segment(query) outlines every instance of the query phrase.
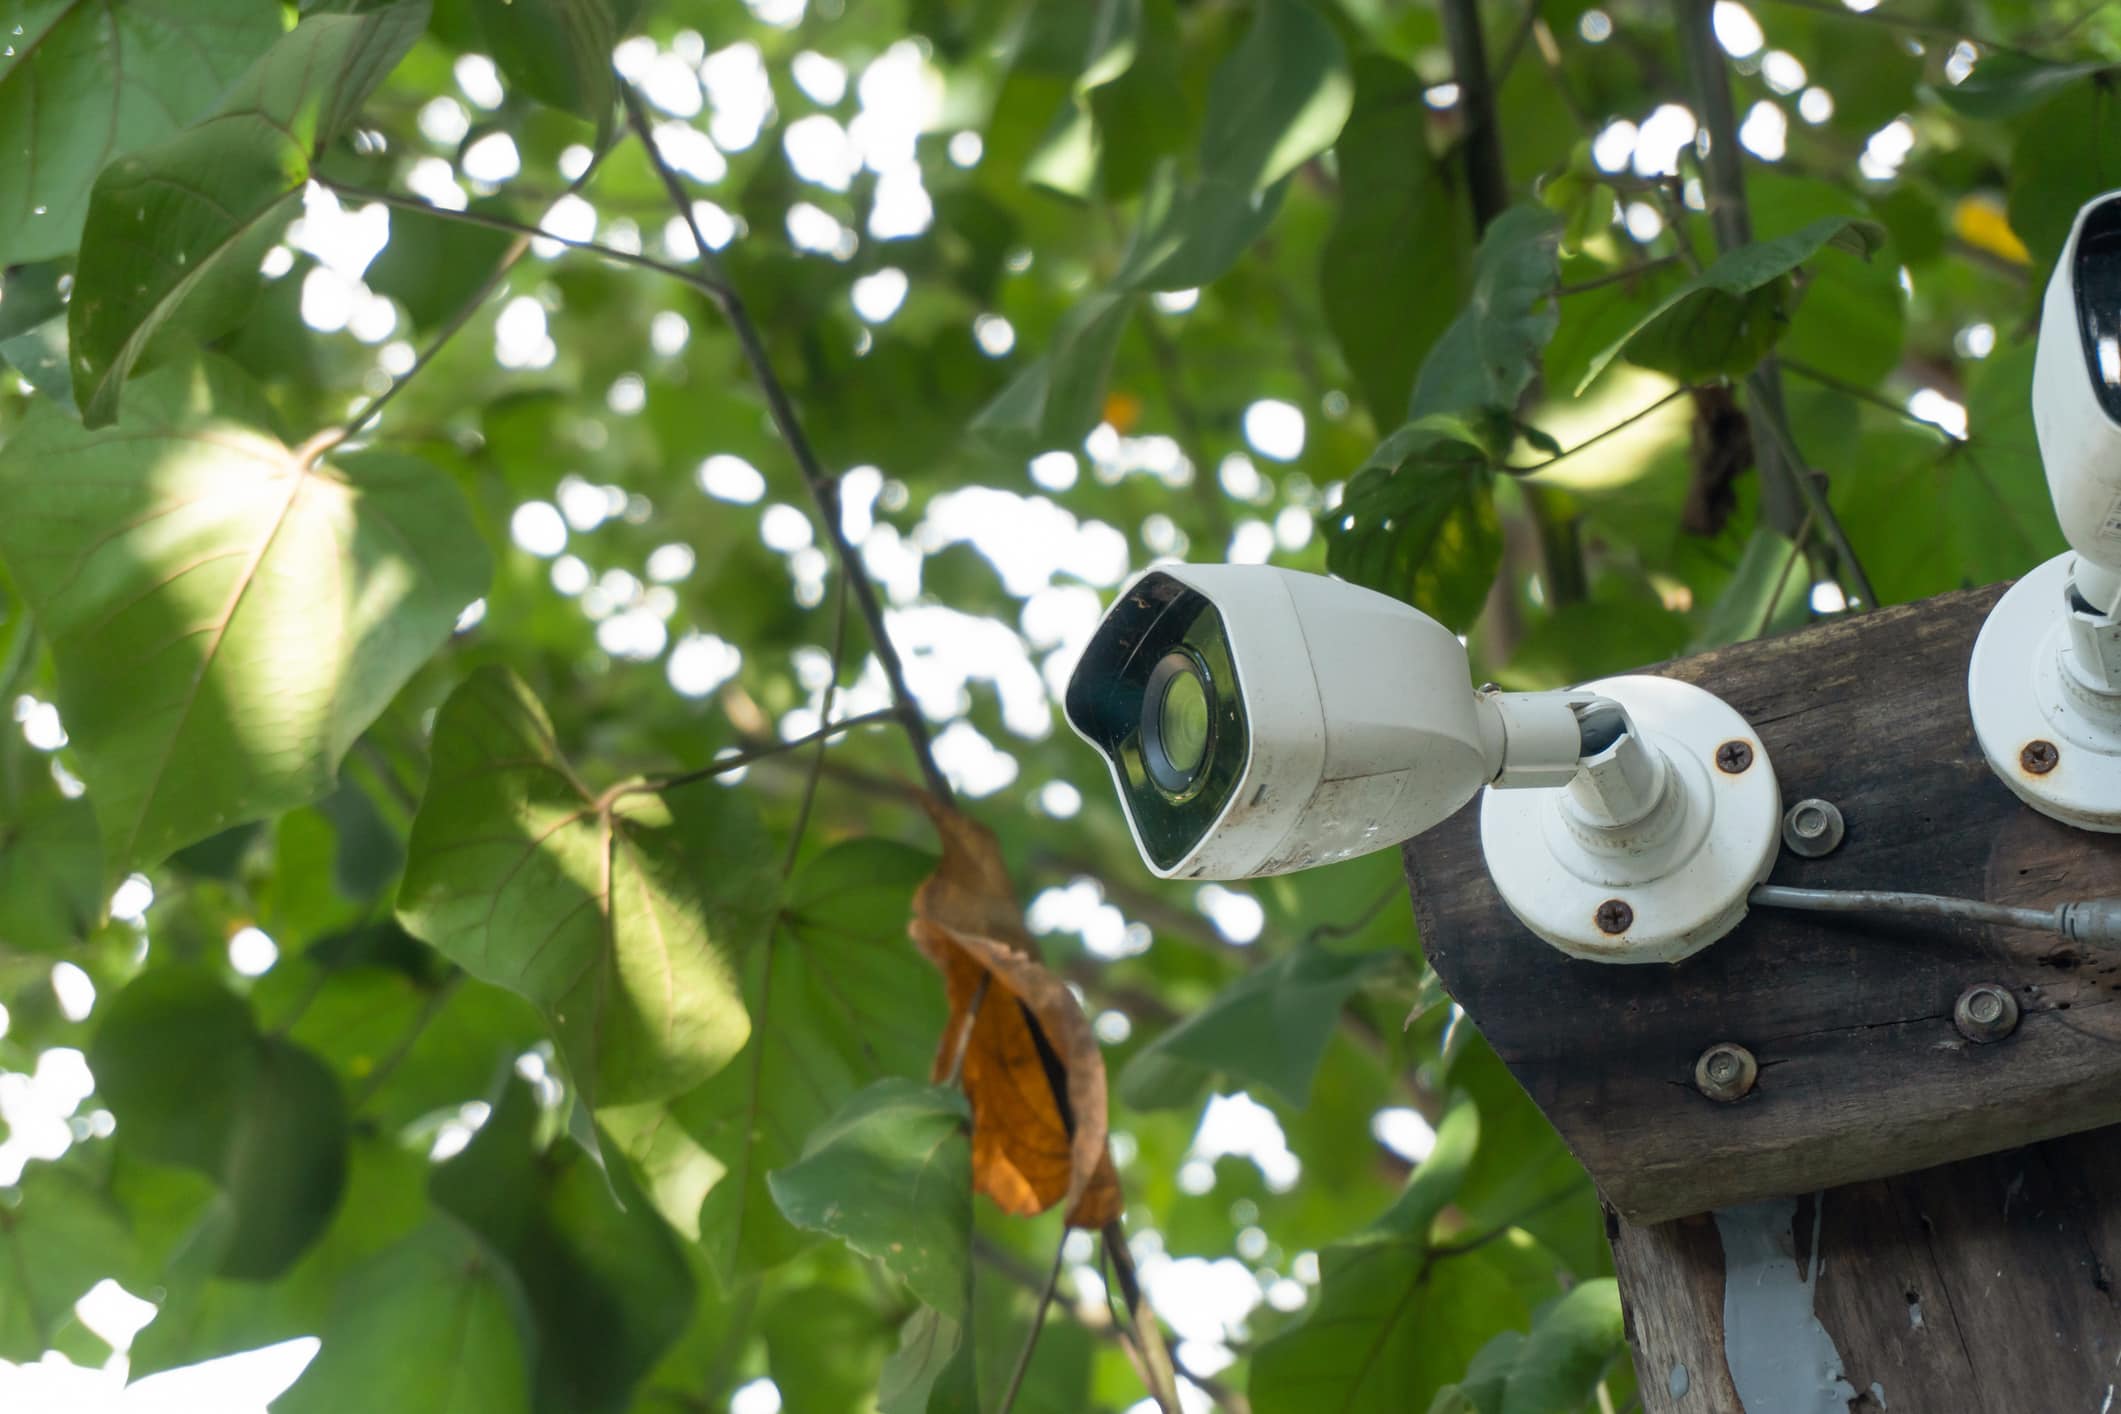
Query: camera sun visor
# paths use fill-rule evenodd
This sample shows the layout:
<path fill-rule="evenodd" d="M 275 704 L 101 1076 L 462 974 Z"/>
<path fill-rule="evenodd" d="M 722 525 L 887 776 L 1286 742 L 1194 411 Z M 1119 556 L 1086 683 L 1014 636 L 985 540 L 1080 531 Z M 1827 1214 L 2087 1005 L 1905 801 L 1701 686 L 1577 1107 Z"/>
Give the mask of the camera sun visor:
<path fill-rule="evenodd" d="M 1129 587 L 1101 627 L 1069 685 L 1064 704 L 1071 725 L 1112 760 L 1143 850 L 1159 869 L 1174 868 L 1213 825 L 1227 805 L 1248 764 L 1249 744 L 1243 701 L 1227 631 L 1220 613 L 1207 598 L 1169 575 L 1151 571 Z"/>
<path fill-rule="evenodd" d="M 2085 213 L 2074 253 L 2076 307 L 2091 385 L 2107 417 L 2121 423 L 2121 197 L 2113 197 Z"/>

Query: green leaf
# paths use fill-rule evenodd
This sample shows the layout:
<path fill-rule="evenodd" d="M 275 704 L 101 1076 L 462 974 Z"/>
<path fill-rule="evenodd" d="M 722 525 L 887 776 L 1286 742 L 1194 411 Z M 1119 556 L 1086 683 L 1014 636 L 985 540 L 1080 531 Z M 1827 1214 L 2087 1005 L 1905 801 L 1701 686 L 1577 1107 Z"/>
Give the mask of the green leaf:
<path fill-rule="evenodd" d="M 2043 475 L 2029 398 L 2035 346 L 2030 341 L 1999 350 L 1975 366 L 1967 388 L 1968 437 L 1964 442 L 1904 425 L 1869 433 L 1841 459 L 1821 461 L 1832 472 L 1831 499 L 1883 601 L 1900 602 L 2012 576 L 2066 549 Z"/>
<path fill-rule="evenodd" d="M 2009 225 L 2030 252 L 2036 273 L 2031 288 L 2041 289 L 2068 236 L 2078 210 L 2092 198 L 2121 185 L 2121 94 L 2112 82 L 2100 77 L 2066 85 L 2021 126 L 2005 169 Z"/>
<path fill-rule="evenodd" d="M 0 1190 L 0 1358 L 20 1363 L 35 1361 L 54 1345 L 62 1331 L 75 1323 L 74 1303 L 103 1278 L 132 1276 L 137 1265 L 135 1243 L 121 1206 L 68 1165 L 32 1161 L 11 1194 Z"/>
<path fill-rule="evenodd" d="M 1689 651 L 1701 651 L 1796 627 L 1805 621 L 1811 581 L 1795 544 L 1775 530 L 1762 525 L 1749 536 L 1732 579 L 1710 607 L 1705 624 Z"/>
<path fill-rule="evenodd" d="M 1329 569 L 1346 579 L 1404 600 L 1462 632 L 1478 617 L 1501 561 L 1502 535 L 1494 502 L 1489 458 L 1477 445 L 1480 435 L 1458 418 L 1429 417 L 1402 427 L 1386 440 L 1348 483 L 1340 505 L 1321 514 Z"/>
<path fill-rule="evenodd" d="M 1138 211 L 1136 234 L 1114 282 L 1118 288 L 1134 290 L 1175 290 L 1203 287 L 1224 275 L 1273 221 L 1287 193 L 1287 180 L 1261 192 L 1214 174 L 1181 186 L 1174 165 L 1166 163 L 1151 176 Z"/>
<path fill-rule="evenodd" d="M 901 1330 L 899 1347 L 885 1364 L 876 1394 L 879 1414 L 978 1414 L 977 1380 L 972 1346 L 959 1323 L 925 1306 L 910 1316 Z"/>
<path fill-rule="evenodd" d="M 1265 1343 L 1254 1356 L 1249 1392 L 1255 1414 L 1308 1414 L 1324 1408 L 1351 1414 L 1401 1414 L 1410 1409 L 1426 1409 L 1439 1391 L 1458 1377 L 1498 1327 L 1525 1324 L 1526 1308 L 1507 1280 L 1476 1253 L 1430 1261 L 1419 1239 L 1358 1240 L 1328 1248 L 1321 1256 L 1322 1288 L 1303 1324 Z"/>
<path fill-rule="evenodd" d="M 239 73 L 283 33 L 274 7 L 251 0 L 188 0 L 181 6 L 86 3 L 82 0 L 20 0 L 6 11 L 10 31 L 0 63 L 0 131 L 11 135 L 0 167 L 0 249 L 9 265 L 70 253 L 80 238 L 90 184 L 109 160 L 162 138 L 204 112 Z"/>
<path fill-rule="evenodd" d="M 2080 79 L 2110 70 L 2113 66 L 2101 60 L 2059 64 L 2009 50 L 1991 50 L 1983 53 L 1967 76 L 1957 84 L 1938 85 L 1933 91 L 1938 100 L 1962 115 L 1983 120 L 2007 119 L 2029 111 Z"/>
<path fill-rule="evenodd" d="M 1610 1277 L 1581 1282 L 1537 1320 L 1517 1353 L 1506 1382 L 1501 1414 L 1570 1414 L 1589 1403 L 1606 1368 L 1623 1347 L 1623 1312 L 1617 1285 Z"/>
<path fill-rule="evenodd" d="M 1428 114 L 1420 78 L 1402 63 L 1366 53 L 1354 60 L 1354 108 L 1336 147 L 1342 200 L 1320 258 L 1320 295 L 1325 318 L 1378 426 L 1388 424 L 1406 407 L 1424 357 L 1456 315 L 1454 302 L 1471 269 L 1471 213 L 1450 165 L 1431 154 L 1427 140 Z M 1424 233 L 1420 242 L 1407 239 L 1413 230 Z"/>
<path fill-rule="evenodd" d="M 1777 347 L 1780 356 L 1860 387 L 1872 387 L 1901 363 L 1909 298 L 1900 285 L 1899 267 L 1908 254 L 1897 249 L 1881 259 L 1817 261 L 1806 268 L 1802 296 Z M 1794 233 L 1813 222 L 1833 218 L 1869 218 L 1873 208 L 1861 198 L 1833 183 L 1796 176 L 1762 163 L 1748 173 L 1747 187 L 1757 237 L 1765 241 Z"/>
<path fill-rule="evenodd" d="M 211 117 L 169 139 L 114 162 L 96 179 L 81 240 L 69 333 L 84 422 L 94 428 L 115 420 L 122 386 L 156 333 L 183 308 L 182 332 L 197 340 L 236 325 L 259 283 L 259 262 L 294 212 L 318 154 L 353 118 L 366 98 L 424 31 L 427 0 L 406 0 L 357 15 L 313 14 L 279 40 L 236 83 Z"/>
<path fill-rule="evenodd" d="M 1344 1004 L 1366 981 L 1398 960 L 1392 953 L 1337 954 L 1315 946 L 1302 946 L 1242 976 L 1207 1005 L 1136 1053 L 1119 1079 L 1122 1098 L 1135 1109 L 1190 1102 L 1208 1074 L 1223 1074 L 1244 1087 L 1267 1086 L 1295 1107 L 1307 1106 L 1320 1061 L 1339 1022 Z"/>
<path fill-rule="evenodd" d="M 1480 1149 L 1482 1129 L 1480 1112 L 1475 1104 L 1462 1102 L 1454 1104 L 1436 1128 L 1434 1146 L 1410 1177 L 1404 1191 L 1368 1231 L 1374 1235 L 1388 1235 L 1425 1244 L 1433 1221 L 1458 1195 Z"/>
<path fill-rule="evenodd" d="M 393 209 L 390 219 L 390 239 L 362 277 L 372 291 L 400 301 L 416 327 L 430 330 L 455 315 L 481 289 L 514 239 L 509 233 L 417 210 Z M 472 202 L 469 211 L 504 217 L 515 215 L 509 204 L 495 198 Z"/>
<path fill-rule="evenodd" d="M 923 1302 L 954 1320 L 964 1321 L 963 1297 L 969 1281 L 971 1213 L 970 1115 L 961 1090 L 891 1077 L 865 1088 L 809 1136 L 801 1161 L 768 1175 L 769 1188 L 780 1211 L 797 1226 L 833 1235 L 897 1273 Z"/>
<path fill-rule="evenodd" d="M 1470 1363 L 1462 1380 L 1441 1390 L 1430 1405 L 1429 1414 L 1501 1414 L 1509 1375 L 1526 1338 L 1524 1332 L 1504 1329 L 1491 1338 Z"/>
<path fill-rule="evenodd" d="M 602 126 L 609 121 L 616 92 L 610 57 L 621 30 L 610 0 L 471 0 L 498 68 L 512 84 L 549 105 L 565 109 Z"/>
<path fill-rule="evenodd" d="M 39 770 L 27 781 L 0 818 L 0 946 L 27 952 L 59 951 L 86 938 L 103 914 L 105 902 L 101 849 L 94 813 L 85 799 L 62 796 L 47 773 Z"/>
<path fill-rule="evenodd" d="M 434 1169 L 429 1192 L 438 1206 L 453 1214 L 512 1270 L 528 1302 L 537 1328 L 534 1407 L 542 1414 L 611 1414 L 626 1409 L 636 1384 L 684 1329 L 696 1297 L 691 1274 L 672 1236 L 620 1165 L 604 1171 L 575 1145 L 563 1142 L 541 1155 L 532 1142 L 540 1115 L 529 1088 L 511 1076 L 487 1121 L 461 1155 Z"/>
<path fill-rule="evenodd" d="M 1558 246 L 1564 225 L 1560 217 L 1537 203 L 1511 207 L 1490 224 L 1474 260 L 1474 273 L 1467 305 L 1436 343 L 1422 366 L 1407 412 L 1410 421 L 1432 414 L 1461 414 L 1488 407 L 1511 413 L 1537 373 L 1540 354 L 1560 320 L 1554 293 L 1558 279 Z"/>
<path fill-rule="evenodd" d="M 834 1287 L 818 1284 L 787 1291 L 768 1308 L 761 1321 L 767 1349 L 767 1367 L 786 1409 L 821 1414 L 873 1414 L 881 1369 L 895 1343 L 893 1330 L 875 1301 Z"/>
<path fill-rule="evenodd" d="M 882 840 L 854 840 L 821 852 L 797 871 L 781 921 L 767 946 L 754 949 L 745 961 L 744 988 L 755 1022 L 751 1041 L 739 1059 L 698 1089 L 671 1103 L 670 1111 L 706 1162 L 720 1169 L 697 1216 L 701 1242 L 724 1281 L 786 1259 L 806 1240 L 778 1214 L 765 1175 L 798 1159 L 804 1140 L 864 1086 L 885 1076 L 926 1073 L 945 1015 L 940 982 L 906 937 L 913 890 L 934 870 L 934 857 Z"/>
<path fill-rule="evenodd" d="M 1106 383 L 1118 344 L 1137 301 L 1127 293 L 1101 292 L 1089 295 L 1063 315 L 1046 354 L 1023 369 L 971 422 L 973 434 L 1015 450 L 1030 452 L 1077 445 L 1102 419 Z"/>
<path fill-rule="evenodd" d="M 123 426 L 91 433 L 50 407 L 35 408 L 0 453 L 0 491 L 11 510 L 0 522 L 0 553 L 35 609 L 59 671 L 58 701 L 107 844 L 107 868 L 122 874 L 240 822 L 269 816 L 328 793 L 338 762 L 487 584 L 487 558 L 457 490 L 426 466 L 400 454 L 369 450 L 326 462 L 302 456 L 265 431 L 271 412 L 261 393 L 229 365 L 211 360 L 144 378 Z"/>
<path fill-rule="evenodd" d="M 327 1227 L 345 1186 L 348 1138 L 345 1101 L 332 1074 L 312 1053 L 283 1040 L 259 1035 L 245 1003 L 225 992 L 209 975 L 184 966 L 143 973 L 100 1010 L 100 1025 L 88 1058 L 100 1092 L 126 1134 L 126 1150 L 149 1160 L 191 1168 L 212 1178 L 220 1190 L 195 1239 L 222 1275 L 262 1280 L 284 1272 Z"/>
<path fill-rule="evenodd" d="M 1211 80 L 1200 148 L 1201 172 L 1253 193 L 1265 190 L 1334 143 L 1351 111 L 1355 88 L 1340 41 L 1323 14 L 1305 0 L 1258 0 L 1250 30 Z"/>
<path fill-rule="evenodd" d="M 1561 605 L 1531 625 L 1519 642 L 1507 665 L 1496 671 L 1496 681 L 1514 690 L 1534 691 L 1558 688 L 1672 658 L 1684 650 L 1688 637 L 1686 620 L 1645 592 L 1610 592 L 1603 582 L 1591 601 Z"/>
<path fill-rule="evenodd" d="M 353 1414 L 386 1408 L 399 1414 L 523 1414 L 531 1408 L 529 1350 L 535 1340 L 525 1299 L 511 1272 L 455 1221 L 436 1216 L 406 1238 L 345 1275 L 321 1334 L 322 1349 L 294 1387 L 273 1404 L 278 1414 Z"/>
<path fill-rule="evenodd" d="M 1845 215 L 1817 219 L 1794 233 L 1727 252 L 1706 270 L 1671 293 L 1625 335 L 1592 358 L 1576 392 L 1580 395 L 1616 356 L 1687 382 L 1747 372 L 1781 335 L 1789 320 L 1789 273 L 1830 245 L 1867 258 L 1883 244 L 1883 227 Z"/>
<path fill-rule="evenodd" d="M 450 695 L 434 725 L 431 778 L 413 827 L 397 913 L 403 925 L 479 978 L 523 995 L 543 1012 L 577 1086 L 591 1105 L 639 1103 L 674 1095 L 714 1075 L 742 1049 L 753 1028 L 736 981 L 741 958 L 763 939 L 776 900 L 773 849 L 745 798 L 705 782 L 659 795 L 622 788 L 599 795 L 584 784 L 561 755 L 548 716 L 522 683 L 503 668 L 482 668 Z"/>
<path fill-rule="evenodd" d="M 1612 1268 L 1595 1189 L 1553 1127 L 1472 1025 L 1461 1020 L 1453 1027 L 1447 1052 L 1448 1084 L 1471 1098 L 1481 1114 L 1480 1144 L 1453 1201 L 1476 1235 L 1515 1226 L 1537 1237 L 1579 1277 L 1608 1275 Z"/>

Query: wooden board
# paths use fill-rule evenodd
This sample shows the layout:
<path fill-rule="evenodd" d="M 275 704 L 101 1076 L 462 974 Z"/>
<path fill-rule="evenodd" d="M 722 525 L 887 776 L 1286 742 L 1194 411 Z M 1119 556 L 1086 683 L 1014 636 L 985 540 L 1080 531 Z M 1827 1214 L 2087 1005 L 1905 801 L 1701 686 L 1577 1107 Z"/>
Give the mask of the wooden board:
<path fill-rule="evenodd" d="M 1572 960 L 1537 940 L 1508 913 L 1482 864 L 1477 802 L 1405 848 L 1423 947 L 1441 979 L 1590 1172 L 1609 1205 L 1637 1224 L 1913 1170 L 2121 1121 L 2121 956 L 2083 956 L 2051 937 L 2015 931 L 1755 910 L 1733 934 L 1679 965 L 1620 966 Z M 1972 641 L 2002 585 L 1890 609 L 1649 669 L 1712 689 L 1749 718 L 1771 756 L 1786 803 L 1812 795 L 1835 801 L 1848 823 L 1845 843 L 1825 860 L 1780 857 L 1772 881 L 1809 887 L 1910 889 L 2034 905 L 2121 891 L 2121 838 L 2071 830 L 2027 809 L 1991 774 L 1973 738 L 1963 688 Z M 1950 1012 L 1965 986 L 1993 981 L 2013 988 L 2024 1014 L 2014 1036 L 1976 1047 L 1955 1032 Z M 1731 1105 L 1706 1100 L 1691 1083 L 1695 1058 L 1719 1040 L 1750 1047 L 1762 1068 L 1753 1094 Z"/>
<path fill-rule="evenodd" d="M 1756 1211 L 1791 1266 L 1766 1276 L 1726 1253 L 1728 1233 L 1711 1214 L 1650 1227 L 1609 1223 L 1645 1414 L 1806 1414 L 1812 1411 L 1980 1411 L 1984 1414 L 2111 1410 L 2121 1403 L 2121 1307 L 2115 1289 L 2121 1253 L 2121 1130 L 2109 1129 L 1833 1191 L 1789 1204 L 1792 1220 Z M 1830 1363 L 1828 1375 L 1807 1358 L 1820 1351 Z"/>

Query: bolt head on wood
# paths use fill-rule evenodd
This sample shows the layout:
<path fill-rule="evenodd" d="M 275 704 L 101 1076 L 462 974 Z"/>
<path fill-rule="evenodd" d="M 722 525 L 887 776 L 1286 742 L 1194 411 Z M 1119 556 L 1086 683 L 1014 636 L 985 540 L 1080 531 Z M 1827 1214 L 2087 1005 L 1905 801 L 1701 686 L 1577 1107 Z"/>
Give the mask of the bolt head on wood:
<path fill-rule="evenodd" d="M 1600 904 L 1594 915 L 1596 923 L 1601 931 L 1610 935 L 1624 934 L 1632 925 L 1634 920 L 1633 908 L 1621 899 L 1610 899 Z"/>
<path fill-rule="evenodd" d="M 2026 744 L 2020 755 L 2021 766 L 2028 772 L 2037 775 L 2044 775 L 2053 770 L 2058 762 L 2059 754 L 2054 742 L 2044 739 L 2036 739 Z"/>
<path fill-rule="evenodd" d="M 1978 1044 L 2000 1040 L 2014 1032 L 2020 1018 L 2020 1009 L 2015 997 L 2008 988 L 1996 983 L 1981 983 L 1968 987 L 1959 997 L 1954 1010 L 1954 1026 L 1968 1040 Z"/>
<path fill-rule="evenodd" d="M 1753 764 L 1754 754 L 1751 743 L 1738 739 L 1724 741 L 1717 749 L 1715 759 L 1718 769 L 1726 774 L 1735 775 L 1744 773 Z"/>
<path fill-rule="evenodd" d="M 1782 833 L 1785 846 L 1793 853 L 1806 858 L 1823 857 L 1837 849 L 1845 834 L 1844 821 L 1837 807 L 1825 799 L 1809 798 L 1798 802 L 1785 814 Z"/>
<path fill-rule="evenodd" d="M 1757 1080 L 1758 1068 L 1755 1058 L 1747 1048 L 1736 1043 L 1724 1042 L 1711 1046 L 1698 1058 L 1694 1071 L 1695 1086 L 1706 1098 L 1725 1103 L 1734 1101 L 1749 1093 Z"/>

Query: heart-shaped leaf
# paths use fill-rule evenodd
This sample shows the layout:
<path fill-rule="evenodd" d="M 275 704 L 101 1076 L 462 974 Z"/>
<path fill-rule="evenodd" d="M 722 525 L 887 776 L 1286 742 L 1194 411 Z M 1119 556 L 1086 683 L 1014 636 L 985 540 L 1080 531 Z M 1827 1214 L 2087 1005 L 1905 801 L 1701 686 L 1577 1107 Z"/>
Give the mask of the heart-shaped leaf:
<path fill-rule="evenodd" d="M 641 1103 L 670 1097 L 711 1077 L 742 1050 L 753 1028 L 737 979 L 743 957 L 764 939 L 778 898 L 770 843 L 744 797 L 705 784 L 661 794 L 623 787 L 600 793 L 584 785 L 560 753 L 548 716 L 522 683 L 502 668 L 473 673 L 447 700 L 435 721 L 430 782 L 413 825 L 397 912 L 403 925 L 479 978 L 522 994 L 543 1012 L 582 1096 L 592 1105 Z"/>
<path fill-rule="evenodd" d="M 399 454 L 367 451 L 327 461 L 295 451 L 266 431 L 273 415 L 261 392 L 232 366 L 210 359 L 143 378 L 125 423 L 89 432 L 49 405 L 35 408 L 0 454 L 0 552 L 35 610 L 58 667 L 59 704 L 107 844 L 107 868 L 120 874 L 235 824 L 272 815 L 327 794 L 341 758 L 486 586 L 489 562 L 460 493 L 430 467 Z"/>
<path fill-rule="evenodd" d="M 1502 535 L 1494 501 L 1489 457 L 1480 449 L 1486 433 L 1455 417 L 1434 415 L 1405 425 L 1387 439 L 1348 483 L 1341 504 L 1321 514 L 1329 567 L 1344 578 L 1405 600 L 1461 632 L 1477 618 L 1501 561 Z"/>

